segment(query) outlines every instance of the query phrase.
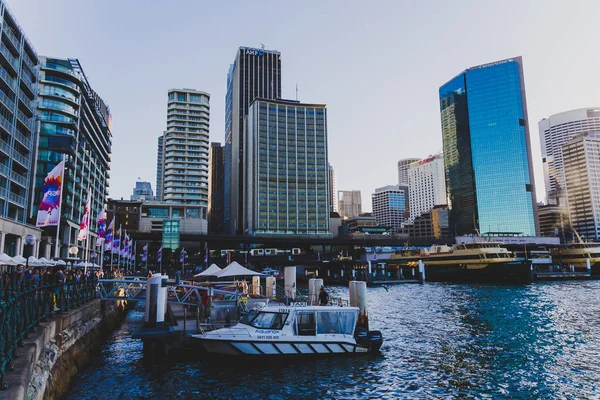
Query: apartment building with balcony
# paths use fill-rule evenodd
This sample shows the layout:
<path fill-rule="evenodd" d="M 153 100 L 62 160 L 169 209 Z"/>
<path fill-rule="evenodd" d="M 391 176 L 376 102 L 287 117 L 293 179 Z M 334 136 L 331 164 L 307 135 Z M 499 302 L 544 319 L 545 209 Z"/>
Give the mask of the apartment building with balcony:
<path fill-rule="evenodd" d="M 42 191 L 44 179 L 51 170 L 65 158 L 65 171 L 60 228 L 60 252 L 52 256 L 66 257 L 68 247 L 79 246 L 81 255 L 86 242 L 78 242 L 76 238 L 84 210 L 89 188 L 91 197 L 91 244 L 97 232 L 97 215 L 106 203 L 108 191 L 112 141 L 111 126 L 111 114 L 108 106 L 92 88 L 79 61 L 75 59 L 40 57 L 39 80 L 37 91 L 37 116 L 39 123 L 34 182 L 34 189 L 30 210 L 30 218 L 34 220 L 43 195 Z M 43 234 L 41 255 L 49 257 L 54 248 L 53 244 L 56 233 L 56 227 L 46 227 Z"/>
<path fill-rule="evenodd" d="M 33 151 L 35 140 L 36 123 L 35 118 L 35 104 L 38 76 L 36 69 L 39 60 L 36 52 L 5 3 L 0 0 L 0 210 L 0 253 L 6 253 L 10 255 L 37 255 L 41 231 L 26 223 L 29 212 L 28 198 L 31 194 L 31 174 L 34 157 Z"/>
<path fill-rule="evenodd" d="M 191 89 L 171 89 L 168 94 L 167 128 L 163 136 L 162 147 L 162 181 L 161 196 L 162 200 L 173 203 L 197 205 L 204 208 L 204 215 L 208 206 L 209 130 L 210 97 L 208 93 Z"/>

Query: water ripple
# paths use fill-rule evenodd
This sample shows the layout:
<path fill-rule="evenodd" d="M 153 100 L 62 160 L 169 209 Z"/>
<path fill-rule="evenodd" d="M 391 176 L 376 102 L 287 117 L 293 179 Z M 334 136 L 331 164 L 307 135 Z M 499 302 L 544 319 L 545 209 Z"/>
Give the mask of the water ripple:
<path fill-rule="evenodd" d="M 600 282 L 563 282 L 516 286 L 428 284 L 369 289 L 369 315 L 371 329 L 382 329 L 385 340 L 381 355 L 354 359 L 326 359 L 287 364 L 240 364 L 225 366 L 206 365 L 196 361 L 180 361 L 168 359 L 159 367 L 148 368 L 142 361 L 142 344 L 130 335 L 142 325 L 143 309 L 132 310 L 124 324 L 103 347 L 88 370 L 77 378 L 68 399 L 156 399 L 218 398 L 271 399 L 331 398 L 355 399 L 374 398 L 424 398 L 437 399 L 458 398 L 587 399 L 600 398 Z M 347 297 L 346 288 L 331 288 L 332 295 Z"/>

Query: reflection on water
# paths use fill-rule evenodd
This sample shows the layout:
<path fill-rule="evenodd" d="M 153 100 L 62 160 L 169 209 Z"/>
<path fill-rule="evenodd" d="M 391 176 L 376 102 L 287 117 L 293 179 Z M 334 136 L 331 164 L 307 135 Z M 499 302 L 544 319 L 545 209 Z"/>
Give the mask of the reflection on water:
<path fill-rule="evenodd" d="M 369 315 L 371 329 L 382 330 L 385 342 L 380 356 L 346 359 L 325 359 L 288 364 L 274 363 L 219 365 L 206 365 L 194 360 L 167 360 L 159 367 L 144 367 L 141 341 L 132 339 L 131 334 L 142 324 L 143 309 L 131 310 L 126 322 L 102 348 L 87 372 L 78 377 L 68 399 L 217 398 L 363 398 L 367 397 L 408 398 L 488 397 L 493 398 L 600 398 L 600 282 L 558 282 L 518 286 L 454 285 L 446 284 L 404 285 L 369 289 Z M 330 288 L 330 295 L 347 297 L 347 288 Z"/>

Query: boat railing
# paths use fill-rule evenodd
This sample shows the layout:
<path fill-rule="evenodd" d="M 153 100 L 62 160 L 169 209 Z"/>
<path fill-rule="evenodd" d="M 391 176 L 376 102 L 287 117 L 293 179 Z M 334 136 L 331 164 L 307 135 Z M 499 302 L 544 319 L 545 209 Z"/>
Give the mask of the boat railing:
<path fill-rule="evenodd" d="M 213 331 L 219 330 L 219 333 L 215 333 L 216 336 L 239 337 L 246 336 L 250 336 L 250 333 L 247 328 L 243 328 L 233 327 L 228 324 L 214 324 L 209 323 L 205 324 L 199 324 L 199 330 L 202 334 Z"/>

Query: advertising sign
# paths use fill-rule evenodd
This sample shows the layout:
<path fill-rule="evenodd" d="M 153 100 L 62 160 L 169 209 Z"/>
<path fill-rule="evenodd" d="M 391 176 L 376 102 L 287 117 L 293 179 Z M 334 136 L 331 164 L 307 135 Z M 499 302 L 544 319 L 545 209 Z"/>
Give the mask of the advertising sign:
<path fill-rule="evenodd" d="M 165 219 L 163 223 L 162 248 L 169 248 L 173 251 L 179 247 L 180 233 L 180 220 L 171 220 Z"/>

